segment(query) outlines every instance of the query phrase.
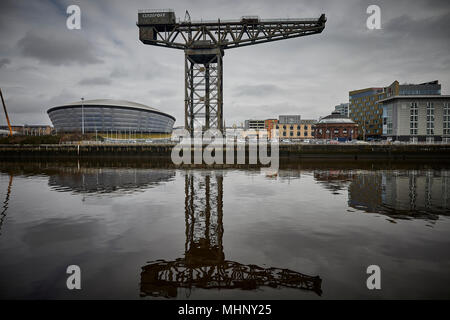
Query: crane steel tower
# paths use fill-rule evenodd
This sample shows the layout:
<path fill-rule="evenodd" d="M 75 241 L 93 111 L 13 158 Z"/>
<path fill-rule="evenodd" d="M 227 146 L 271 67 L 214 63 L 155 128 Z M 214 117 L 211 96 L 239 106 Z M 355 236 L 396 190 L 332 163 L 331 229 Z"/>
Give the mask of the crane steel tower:
<path fill-rule="evenodd" d="M 326 19 L 324 13 L 318 18 L 294 19 L 261 19 L 257 16 L 245 16 L 235 20 L 191 21 L 187 11 L 185 21 L 177 20 L 173 10 L 167 9 L 163 10 L 139 10 L 138 15 L 139 38 L 144 44 L 184 50 L 185 54 L 185 128 L 193 135 L 194 128 L 200 125 L 206 130 L 213 127 L 223 131 L 223 62 L 224 50 L 234 48 L 321 33 L 325 27 Z"/>

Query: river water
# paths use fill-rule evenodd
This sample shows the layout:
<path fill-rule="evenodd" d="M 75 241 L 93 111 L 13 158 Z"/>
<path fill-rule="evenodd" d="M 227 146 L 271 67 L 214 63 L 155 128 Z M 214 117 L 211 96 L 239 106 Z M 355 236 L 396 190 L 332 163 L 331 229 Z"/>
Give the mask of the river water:
<path fill-rule="evenodd" d="M 180 169 L 143 162 L 36 162 L 4 162 L 0 164 L 1 219 L 0 224 L 0 298 L 52 299 L 107 298 L 146 299 L 245 299 L 450 298 L 450 168 L 438 165 L 357 162 L 349 163 L 300 162 L 282 167 L 277 174 L 256 168 L 226 169 Z M 79 266 L 81 271 L 81 290 L 69 290 L 66 284 L 69 265 Z M 367 268 L 376 264 L 381 270 L 381 290 L 367 289 Z"/>

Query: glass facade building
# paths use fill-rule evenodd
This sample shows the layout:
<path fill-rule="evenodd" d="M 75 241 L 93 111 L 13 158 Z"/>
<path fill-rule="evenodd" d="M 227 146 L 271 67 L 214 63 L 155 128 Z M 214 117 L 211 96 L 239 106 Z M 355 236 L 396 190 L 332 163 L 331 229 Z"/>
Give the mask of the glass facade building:
<path fill-rule="evenodd" d="M 55 128 L 59 132 L 82 132 L 84 128 L 84 133 L 93 132 L 129 132 L 152 133 L 171 133 L 175 121 L 174 117 L 158 110 L 144 105 L 128 101 L 112 100 L 88 100 L 54 107 L 49 109 L 47 112 Z"/>

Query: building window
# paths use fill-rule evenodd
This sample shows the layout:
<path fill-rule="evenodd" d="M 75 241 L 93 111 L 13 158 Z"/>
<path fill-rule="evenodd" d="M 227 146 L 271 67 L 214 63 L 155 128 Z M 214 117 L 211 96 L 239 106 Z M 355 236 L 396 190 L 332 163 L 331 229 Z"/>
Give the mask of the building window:
<path fill-rule="evenodd" d="M 427 105 L 427 135 L 434 135 L 434 105 L 432 102 L 428 102 Z"/>
<path fill-rule="evenodd" d="M 418 133 L 418 109 L 417 102 L 413 102 L 410 106 L 410 135 L 417 135 Z"/>
<path fill-rule="evenodd" d="M 308 128 L 306 124 L 304 127 L 305 132 L 307 129 L 308 131 Z"/>
<path fill-rule="evenodd" d="M 293 130 L 294 128 L 292 124 L 290 127 L 290 130 Z"/>
<path fill-rule="evenodd" d="M 293 132 L 290 132 L 290 136 L 292 137 L 293 136 Z"/>
<path fill-rule="evenodd" d="M 334 134 L 339 134 L 339 129 L 334 129 Z"/>
<path fill-rule="evenodd" d="M 392 105 L 387 105 L 387 106 L 383 108 L 383 134 L 390 135 L 394 134 L 393 133 L 392 113 Z"/>
<path fill-rule="evenodd" d="M 444 103 L 443 116 L 443 134 L 446 135 L 450 135 L 450 104 L 448 103 Z"/>
<path fill-rule="evenodd" d="M 300 136 L 300 132 L 297 132 L 297 136 Z"/>
<path fill-rule="evenodd" d="M 283 132 L 283 136 L 286 136 L 286 132 Z"/>

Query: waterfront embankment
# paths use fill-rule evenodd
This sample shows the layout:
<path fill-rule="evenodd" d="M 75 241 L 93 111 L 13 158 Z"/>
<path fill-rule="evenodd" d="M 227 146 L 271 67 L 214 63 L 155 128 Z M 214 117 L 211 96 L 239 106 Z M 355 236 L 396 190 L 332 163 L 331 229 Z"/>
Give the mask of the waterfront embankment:
<path fill-rule="evenodd" d="M 321 145 L 317 144 L 279 144 L 279 159 L 311 159 L 318 158 L 355 160 L 372 159 L 407 160 L 423 159 L 438 160 L 450 160 L 450 145 L 414 144 L 391 145 L 387 144 L 338 144 L 334 145 L 328 144 Z M 45 145 L 0 145 L 0 157 L 5 158 L 55 158 L 118 157 L 131 157 L 163 159 L 169 159 L 176 144 L 56 144 L 47 144 Z M 246 145 L 245 150 L 246 160 L 250 152 L 258 152 L 252 146 Z M 224 160 L 226 157 L 227 147 L 222 148 L 216 148 L 214 152 L 224 152 Z M 235 159 L 237 159 L 238 148 L 234 146 Z M 268 148 L 270 153 L 270 144 Z"/>

